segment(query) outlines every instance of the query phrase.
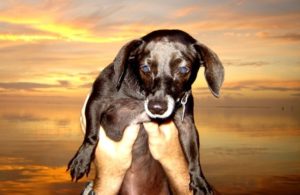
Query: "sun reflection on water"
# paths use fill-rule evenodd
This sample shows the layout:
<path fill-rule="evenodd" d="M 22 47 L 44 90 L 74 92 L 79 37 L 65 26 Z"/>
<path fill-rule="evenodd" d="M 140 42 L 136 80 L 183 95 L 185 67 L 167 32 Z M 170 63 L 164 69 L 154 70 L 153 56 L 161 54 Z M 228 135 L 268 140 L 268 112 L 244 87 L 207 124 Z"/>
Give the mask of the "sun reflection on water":
<path fill-rule="evenodd" d="M 205 173 L 210 182 L 223 194 L 251 194 L 256 193 L 271 194 L 276 192 L 275 187 L 279 186 L 278 193 L 286 190 L 292 194 L 299 192 L 300 172 L 300 122 L 298 118 L 300 113 L 299 109 L 282 110 L 278 108 L 214 108 L 200 107 L 196 105 L 195 110 L 196 124 L 200 133 L 201 157 L 201 162 Z M 82 135 L 79 123 L 79 116 L 81 104 L 68 105 L 60 104 L 34 104 L 7 104 L 1 105 L 0 116 L 0 129 L 1 133 L 0 142 L 1 151 L 0 166 L 0 194 L 75 194 L 80 192 L 87 178 L 79 183 L 72 183 L 66 169 L 66 165 L 82 141 Z M 94 174 L 90 174 L 91 179 Z"/>

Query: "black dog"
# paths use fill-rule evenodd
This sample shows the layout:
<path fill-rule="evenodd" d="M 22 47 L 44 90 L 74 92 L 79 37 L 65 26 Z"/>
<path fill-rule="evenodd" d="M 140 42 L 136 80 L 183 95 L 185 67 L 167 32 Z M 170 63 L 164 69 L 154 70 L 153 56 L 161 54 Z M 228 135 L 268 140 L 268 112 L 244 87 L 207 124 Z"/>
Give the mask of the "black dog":
<path fill-rule="evenodd" d="M 146 120 L 147 116 L 154 121 L 174 120 L 179 132 L 179 136 L 183 151 L 188 162 L 190 178 L 190 187 L 195 194 L 211 194 L 212 190 L 205 178 L 200 167 L 199 154 L 199 143 L 198 132 L 194 124 L 193 109 L 193 97 L 191 93 L 191 86 L 195 79 L 200 66 L 205 66 L 205 77 L 213 95 L 218 97 L 220 88 L 223 82 L 224 74 L 224 70 L 222 65 L 216 54 L 204 45 L 198 42 L 185 32 L 178 30 L 157 30 L 139 39 L 131 41 L 121 48 L 113 63 L 106 67 L 94 82 L 92 91 L 86 105 L 85 113 L 86 123 L 86 132 L 84 140 L 77 153 L 69 163 L 68 168 L 71 172 L 72 179 L 79 180 L 84 174 L 88 174 L 90 169 L 90 164 L 94 157 L 94 152 L 98 139 L 98 131 L 101 123 L 110 138 L 114 140 L 120 140 L 122 136 L 123 130 L 126 126 L 133 122 L 137 123 Z M 136 163 L 134 159 L 147 154 L 149 156 L 148 161 L 155 161 L 149 152 L 147 140 L 147 135 L 142 128 L 134 145 L 133 150 L 133 164 Z M 155 174 L 162 170 L 161 165 L 158 163 L 151 168 L 151 174 Z M 165 175 L 162 172 L 160 182 L 166 183 Z M 124 106 L 122 114 L 116 114 L 122 106 Z M 136 119 L 137 115 L 142 116 L 142 120 Z M 126 108 L 126 104 L 130 105 L 130 109 Z M 126 176 L 123 183 L 124 188 L 126 181 Z M 140 185 L 150 185 L 147 182 Z M 124 192 L 121 187 L 120 193 Z M 144 110 L 147 115 L 143 114 Z"/>

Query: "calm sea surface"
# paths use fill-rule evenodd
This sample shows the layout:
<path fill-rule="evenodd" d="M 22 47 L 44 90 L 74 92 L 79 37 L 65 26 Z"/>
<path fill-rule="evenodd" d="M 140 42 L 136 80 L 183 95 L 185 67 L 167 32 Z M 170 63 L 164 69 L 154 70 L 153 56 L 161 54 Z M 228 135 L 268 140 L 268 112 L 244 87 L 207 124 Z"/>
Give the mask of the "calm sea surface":
<path fill-rule="evenodd" d="M 300 109 L 293 107 L 251 107 L 247 108 L 237 107 L 200 107 L 196 105 L 195 109 L 197 126 L 200 134 L 201 154 L 201 162 L 206 176 L 210 182 L 223 194 L 300 194 Z M 41 103 L 34 102 L 28 103 L 11 103 L 1 102 L 0 108 L 0 194 L 78 194 L 88 179 L 73 184 L 66 170 L 66 165 L 81 143 L 82 137 L 79 121 L 79 115 L 82 103 L 67 104 Z"/>

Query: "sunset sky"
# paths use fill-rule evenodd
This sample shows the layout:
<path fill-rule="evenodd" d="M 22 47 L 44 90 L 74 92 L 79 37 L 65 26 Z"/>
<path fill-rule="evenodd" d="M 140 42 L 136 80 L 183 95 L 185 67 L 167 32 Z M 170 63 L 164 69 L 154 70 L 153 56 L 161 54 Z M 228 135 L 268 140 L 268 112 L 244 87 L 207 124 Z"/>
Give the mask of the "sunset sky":
<path fill-rule="evenodd" d="M 80 99 L 85 96 L 99 71 L 112 61 L 121 46 L 132 39 L 140 37 L 154 30 L 163 28 L 184 30 L 215 51 L 219 56 L 224 65 L 226 73 L 221 100 L 233 102 L 243 100 L 272 101 L 283 100 L 287 102 L 300 102 L 300 5 L 299 0 L 230 0 L 218 1 L 214 0 L 196 1 L 188 0 L 184 1 L 174 0 L 161 1 L 155 0 L 148 1 L 128 0 L 80 0 L 5 0 L 0 2 L 0 99 L 10 100 L 18 98 L 58 98 L 62 97 Z M 203 99 L 212 98 L 203 77 L 202 69 L 194 86 L 194 93 Z"/>

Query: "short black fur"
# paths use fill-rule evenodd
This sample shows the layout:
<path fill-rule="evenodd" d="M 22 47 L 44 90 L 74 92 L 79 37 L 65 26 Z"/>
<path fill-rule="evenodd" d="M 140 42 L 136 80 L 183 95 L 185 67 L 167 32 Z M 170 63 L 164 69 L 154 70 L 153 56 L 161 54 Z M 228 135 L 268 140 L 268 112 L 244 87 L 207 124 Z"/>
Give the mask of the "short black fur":
<path fill-rule="evenodd" d="M 209 85 L 215 96 L 219 95 L 219 90 L 223 81 L 224 73 L 223 67 L 217 56 L 201 44 L 198 44 L 196 40 L 186 33 L 179 30 L 159 30 L 148 34 L 140 39 L 134 40 L 125 45 L 120 51 L 112 64 L 106 67 L 94 82 L 92 91 L 86 105 L 85 113 L 86 123 L 86 133 L 82 144 L 75 155 L 68 164 L 68 168 L 71 172 L 72 180 L 77 180 L 90 172 L 90 165 L 94 157 L 94 153 L 98 140 L 98 131 L 101 123 L 110 138 L 117 141 L 121 139 L 125 127 L 134 123 L 140 123 L 151 120 L 155 120 L 148 116 L 144 111 L 144 101 L 148 98 L 154 97 L 158 90 L 162 90 L 160 96 L 171 95 L 176 101 L 176 105 L 172 114 L 164 119 L 158 119 L 161 121 L 170 119 L 174 121 L 179 131 L 179 137 L 186 160 L 188 161 L 190 178 L 190 189 L 196 194 L 212 194 L 212 188 L 206 180 L 201 169 L 199 157 L 199 135 L 194 123 L 194 102 L 192 94 L 188 96 L 187 104 L 181 105 L 180 102 L 184 95 L 191 90 L 191 86 L 196 78 L 199 67 L 203 62 L 207 73 L 206 78 L 209 78 Z M 183 52 L 187 56 L 186 59 L 191 65 L 192 71 L 187 78 L 183 77 L 179 77 L 175 83 L 173 77 L 167 76 L 151 80 L 146 76 L 141 76 L 138 67 L 141 59 L 149 53 L 144 47 L 150 42 L 166 41 L 173 42 L 177 42 L 187 46 L 187 51 Z M 160 164 L 154 160 L 149 151 L 146 131 L 141 127 L 139 135 L 133 148 L 133 159 L 140 158 L 146 159 L 143 163 L 148 163 L 152 175 L 157 178 L 157 183 L 152 186 L 145 181 L 142 185 L 148 185 L 149 189 L 148 193 L 145 186 L 141 189 L 141 193 L 147 194 L 153 194 L 154 188 L 166 189 L 166 194 L 172 194 L 166 177 Z M 120 194 L 126 194 L 126 180 L 126 175 L 120 190 Z M 207 60 L 203 53 L 211 54 Z M 202 47 L 206 52 L 198 52 Z M 138 163 L 134 159 L 133 164 Z M 184 113 L 183 106 L 186 108 Z M 154 86 L 155 81 L 157 86 Z"/>

